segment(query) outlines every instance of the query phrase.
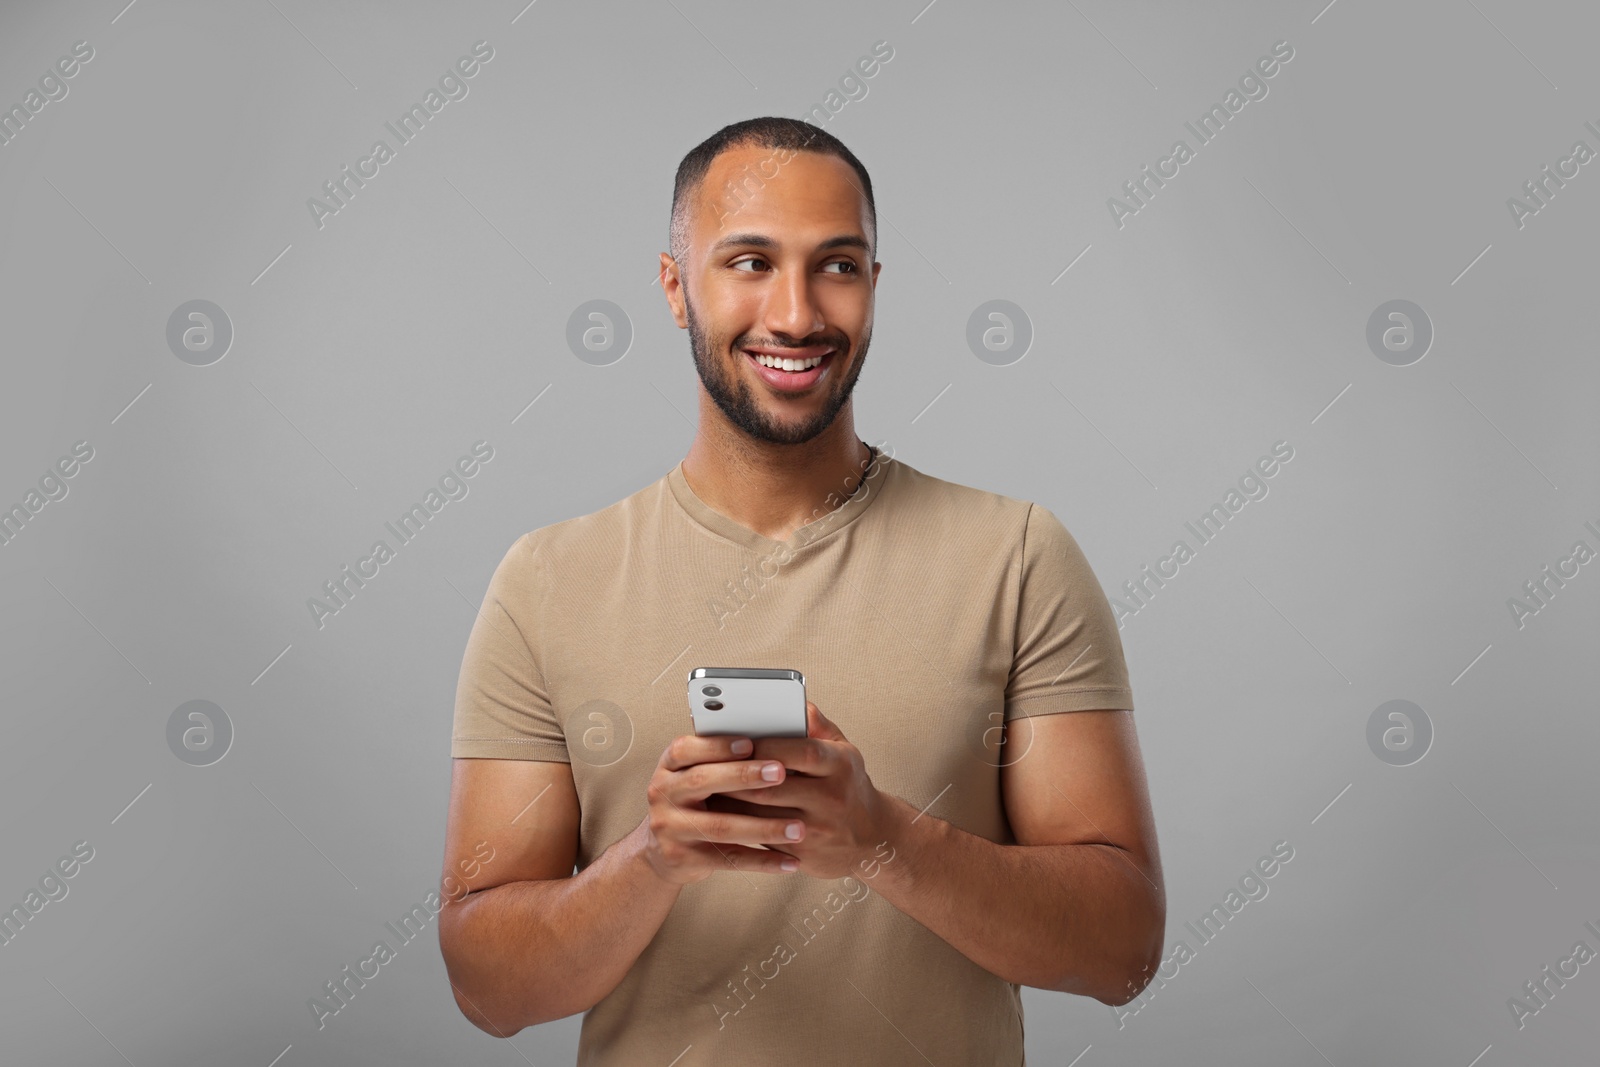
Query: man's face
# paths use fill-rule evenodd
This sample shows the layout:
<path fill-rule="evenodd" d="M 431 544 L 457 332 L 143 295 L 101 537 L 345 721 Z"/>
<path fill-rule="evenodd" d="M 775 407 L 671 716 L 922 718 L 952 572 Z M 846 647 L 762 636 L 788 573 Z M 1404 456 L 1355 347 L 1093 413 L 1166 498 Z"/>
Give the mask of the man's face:
<path fill-rule="evenodd" d="M 827 429 L 849 400 L 862 368 L 871 336 L 874 290 L 880 265 L 872 261 L 866 206 L 854 170 L 841 159 L 816 153 L 741 147 L 726 150 L 711 163 L 692 215 L 687 262 L 677 264 L 678 286 L 668 285 L 668 296 L 679 324 L 688 328 L 696 367 L 706 391 L 727 419 L 753 439 L 789 445 L 809 441 Z M 763 369 L 757 355 L 808 362 L 822 357 L 816 368 L 788 371 Z"/>

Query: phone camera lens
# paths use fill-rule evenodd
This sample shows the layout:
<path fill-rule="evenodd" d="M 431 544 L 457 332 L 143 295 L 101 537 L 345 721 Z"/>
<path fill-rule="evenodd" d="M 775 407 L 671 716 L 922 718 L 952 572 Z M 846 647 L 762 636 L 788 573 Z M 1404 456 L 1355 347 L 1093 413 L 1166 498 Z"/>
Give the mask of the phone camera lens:
<path fill-rule="evenodd" d="M 703 694 L 710 697 L 715 697 L 720 696 L 722 692 L 719 687 L 712 685 L 708 685 L 702 688 Z"/>
<path fill-rule="evenodd" d="M 707 710 L 716 711 L 723 709 L 724 706 L 722 702 L 717 700 L 712 699 L 704 701 L 704 706 Z"/>

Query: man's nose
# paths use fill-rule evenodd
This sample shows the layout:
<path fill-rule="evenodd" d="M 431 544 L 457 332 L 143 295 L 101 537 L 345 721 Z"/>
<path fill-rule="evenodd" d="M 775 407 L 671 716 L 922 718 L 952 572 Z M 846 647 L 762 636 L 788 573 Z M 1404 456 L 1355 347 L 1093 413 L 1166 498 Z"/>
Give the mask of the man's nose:
<path fill-rule="evenodd" d="M 781 333 L 796 339 L 803 339 L 812 336 L 823 328 L 825 324 L 810 289 L 809 279 L 802 273 L 781 279 L 770 295 L 766 311 L 766 324 L 773 333 Z"/>

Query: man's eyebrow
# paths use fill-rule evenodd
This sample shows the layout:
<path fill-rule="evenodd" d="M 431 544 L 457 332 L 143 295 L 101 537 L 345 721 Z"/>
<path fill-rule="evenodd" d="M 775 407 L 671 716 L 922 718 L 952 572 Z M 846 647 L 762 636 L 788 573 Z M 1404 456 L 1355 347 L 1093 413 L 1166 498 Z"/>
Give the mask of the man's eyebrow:
<path fill-rule="evenodd" d="M 776 251 L 780 243 L 768 235 L 752 232 L 729 234 L 715 243 L 710 250 L 712 255 L 733 247 L 750 247 Z M 826 239 L 818 245 L 818 250 L 830 250 L 836 248 L 854 248 L 869 254 L 871 250 L 865 238 L 858 234 L 841 234 Z"/>

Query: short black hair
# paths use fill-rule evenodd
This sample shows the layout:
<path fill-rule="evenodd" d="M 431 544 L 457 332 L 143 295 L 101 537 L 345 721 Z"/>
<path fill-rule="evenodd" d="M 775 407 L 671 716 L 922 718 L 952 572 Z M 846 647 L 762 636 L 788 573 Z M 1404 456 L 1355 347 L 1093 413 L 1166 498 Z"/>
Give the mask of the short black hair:
<path fill-rule="evenodd" d="M 681 262 L 689 240 L 688 209 L 714 159 L 728 148 L 748 146 L 794 151 L 809 151 L 837 157 L 850 165 L 858 177 L 872 227 L 869 236 L 875 251 L 877 234 L 875 204 L 870 176 L 862 163 L 840 140 L 812 123 L 784 117 L 766 116 L 741 121 L 725 126 L 693 148 L 681 161 L 676 171 L 669 231 L 670 256 Z M 759 188 L 762 179 L 758 174 L 750 177 Z"/>

